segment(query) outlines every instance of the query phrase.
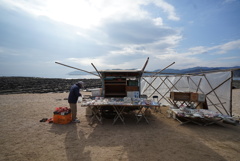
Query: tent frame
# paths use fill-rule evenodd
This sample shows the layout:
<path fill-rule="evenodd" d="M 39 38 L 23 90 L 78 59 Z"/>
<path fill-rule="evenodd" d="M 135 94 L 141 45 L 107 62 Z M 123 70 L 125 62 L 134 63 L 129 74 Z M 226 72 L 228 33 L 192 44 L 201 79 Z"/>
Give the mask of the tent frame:
<path fill-rule="evenodd" d="M 185 77 L 187 78 L 188 84 L 192 82 L 196 88 L 196 92 L 198 92 L 202 93 L 206 95 L 206 99 L 219 113 L 224 114 L 231 116 L 232 116 L 232 89 L 233 71 L 236 70 L 240 70 L 238 69 L 231 69 L 227 70 L 224 70 L 212 71 L 197 73 L 180 74 L 170 75 L 159 75 L 155 74 L 154 77 L 152 76 L 143 76 L 142 79 L 142 83 L 146 82 L 147 86 L 147 87 L 143 89 L 141 94 L 143 94 L 147 95 L 149 99 L 153 98 L 151 97 L 157 94 L 161 98 L 157 101 L 159 102 L 164 99 L 167 103 L 172 104 L 169 100 L 167 96 L 173 89 L 179 91 L 176 85 L 179 81 Z M 214 88 L 212 84 L 206 76 L 206 74 L 208 74 L 220 72 L 228 72 L 230 71 L 231 72 L 230 77 L 229 77 L 221 82 L 215 87 Z M 229 110 L 226 109 L 224 105 L 227 103 L 223 102 L 217 93 L 216 90 L 223 86 L 223 85 L 230 80 L 229 94 L 230 92 L 229 105 Z M 210 88 L 210 91 L 206 93 L 200 88 L 200 85 L 202 81 L 204 78 Z M 164 84 L 166 88 L 167 86 L 167 91 L 164 93 L 159 92 L 159 90 Z M 192 78 L 192 76 L 201 76 L 200 80 L 196 83 Z M 214 103 L 209 96 L 210 94 L 214 94 L 212 95 L 217 99 L 217 103 Z M 174 77 L 179 78 L 175 83 L 170 80 L 171 77 Z M 149 82 L 147 79 L 149 77 L 153 78 Z M 153 91 L 149 94 L 146 94 L 147 91 Z M 158 85 L 154 87 L 153 83 L 159 84 Z M 223 110 L 222 112 L 220 109 L 221 107 Z"/>

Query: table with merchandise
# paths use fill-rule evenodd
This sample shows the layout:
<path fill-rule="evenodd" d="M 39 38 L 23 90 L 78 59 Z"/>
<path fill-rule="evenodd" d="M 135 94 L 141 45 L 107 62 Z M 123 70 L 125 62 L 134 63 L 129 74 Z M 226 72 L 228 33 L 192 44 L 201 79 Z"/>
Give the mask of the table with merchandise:
<path fill-rule="evenodd" d="M 93 100 L 88 100 L 84 102 L 82 102 L 82 106 L 84 106 L 90 108 L 92 112 L 91 123 L 96 120 L 100 123 L 102 124 L 104 109 L 106 109 L 114 112 L 113 123 L 112 122 L 113 126 L 119 119 L 124 125 L 125 123 L 124 113 L 129 113 L 133 112 L 137 122 L 138 123 L 143 119 L 148 123 L 150 122 L 146 116 L 147 111 L 151 109 L 158 108 L 160 108 L 160 104 L 157 103 L 150 100 L 139 98 L 132 98 L 128 97 L 120 98 L 109 98 L 97 97 Z"/>

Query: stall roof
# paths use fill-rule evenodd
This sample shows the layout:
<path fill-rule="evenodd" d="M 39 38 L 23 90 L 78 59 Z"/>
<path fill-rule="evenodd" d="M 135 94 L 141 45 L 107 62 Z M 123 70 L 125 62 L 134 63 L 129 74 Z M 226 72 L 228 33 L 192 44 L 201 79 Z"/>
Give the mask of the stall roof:
<path fill-rule="evenodd" d="M 139 70 L 99 70 L 99 73 L 140 73 L 143 71 Z"/>
<path fill-rule="evenodd" d="M 100 73 L 101 77 L 113 77 L 111 76 L 120 77 L 118 76 L 123 77 L 121 76 L 126 77 L 141 77 L 142 75 L 142 70 L 99 70 L 101 71 L 97 71 Z"/>

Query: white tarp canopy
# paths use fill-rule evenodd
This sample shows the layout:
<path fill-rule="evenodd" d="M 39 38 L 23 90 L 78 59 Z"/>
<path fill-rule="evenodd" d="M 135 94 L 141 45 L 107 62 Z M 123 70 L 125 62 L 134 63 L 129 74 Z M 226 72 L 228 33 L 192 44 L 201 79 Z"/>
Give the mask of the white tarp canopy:
<path fill-rule="evenodd" d="M 171 91 L 190 92 L 196 92 L 205 94 L 209 110 L 217 111 L 223 114 L 232 116 L 232 91 L 231 87 L 232 81 L 232 71 L 223 71 L 225 72 L 204 73 L 197 75 L 176 75 L 147 77 L 142 77 L 141 82 L 141 95 L 147 95 L 149 99 L 154 96 L 158 96 L 160 103 L 164 105 L 171 105 L 168 99 Z"/>

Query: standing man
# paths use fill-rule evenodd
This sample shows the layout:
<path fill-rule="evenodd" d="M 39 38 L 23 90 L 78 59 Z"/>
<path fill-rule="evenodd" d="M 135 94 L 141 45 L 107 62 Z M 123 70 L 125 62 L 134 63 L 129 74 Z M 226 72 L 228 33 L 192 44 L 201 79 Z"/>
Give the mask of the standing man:
<path fill-rule="evenodd" d="M 68 103 L 69 103 L 72 114 L 72 122 L 79 123 L 80 123 L 80 119 L 79 121 L 76 116 L 77 114 L 77 105 L 78 97 L 81 96 L 82 96 L 80 92 L 80 89 L 84 87 L 84 82 L 80 81 L 75 84 L 71 86 L 70 91 L 68 98 Z"/>

